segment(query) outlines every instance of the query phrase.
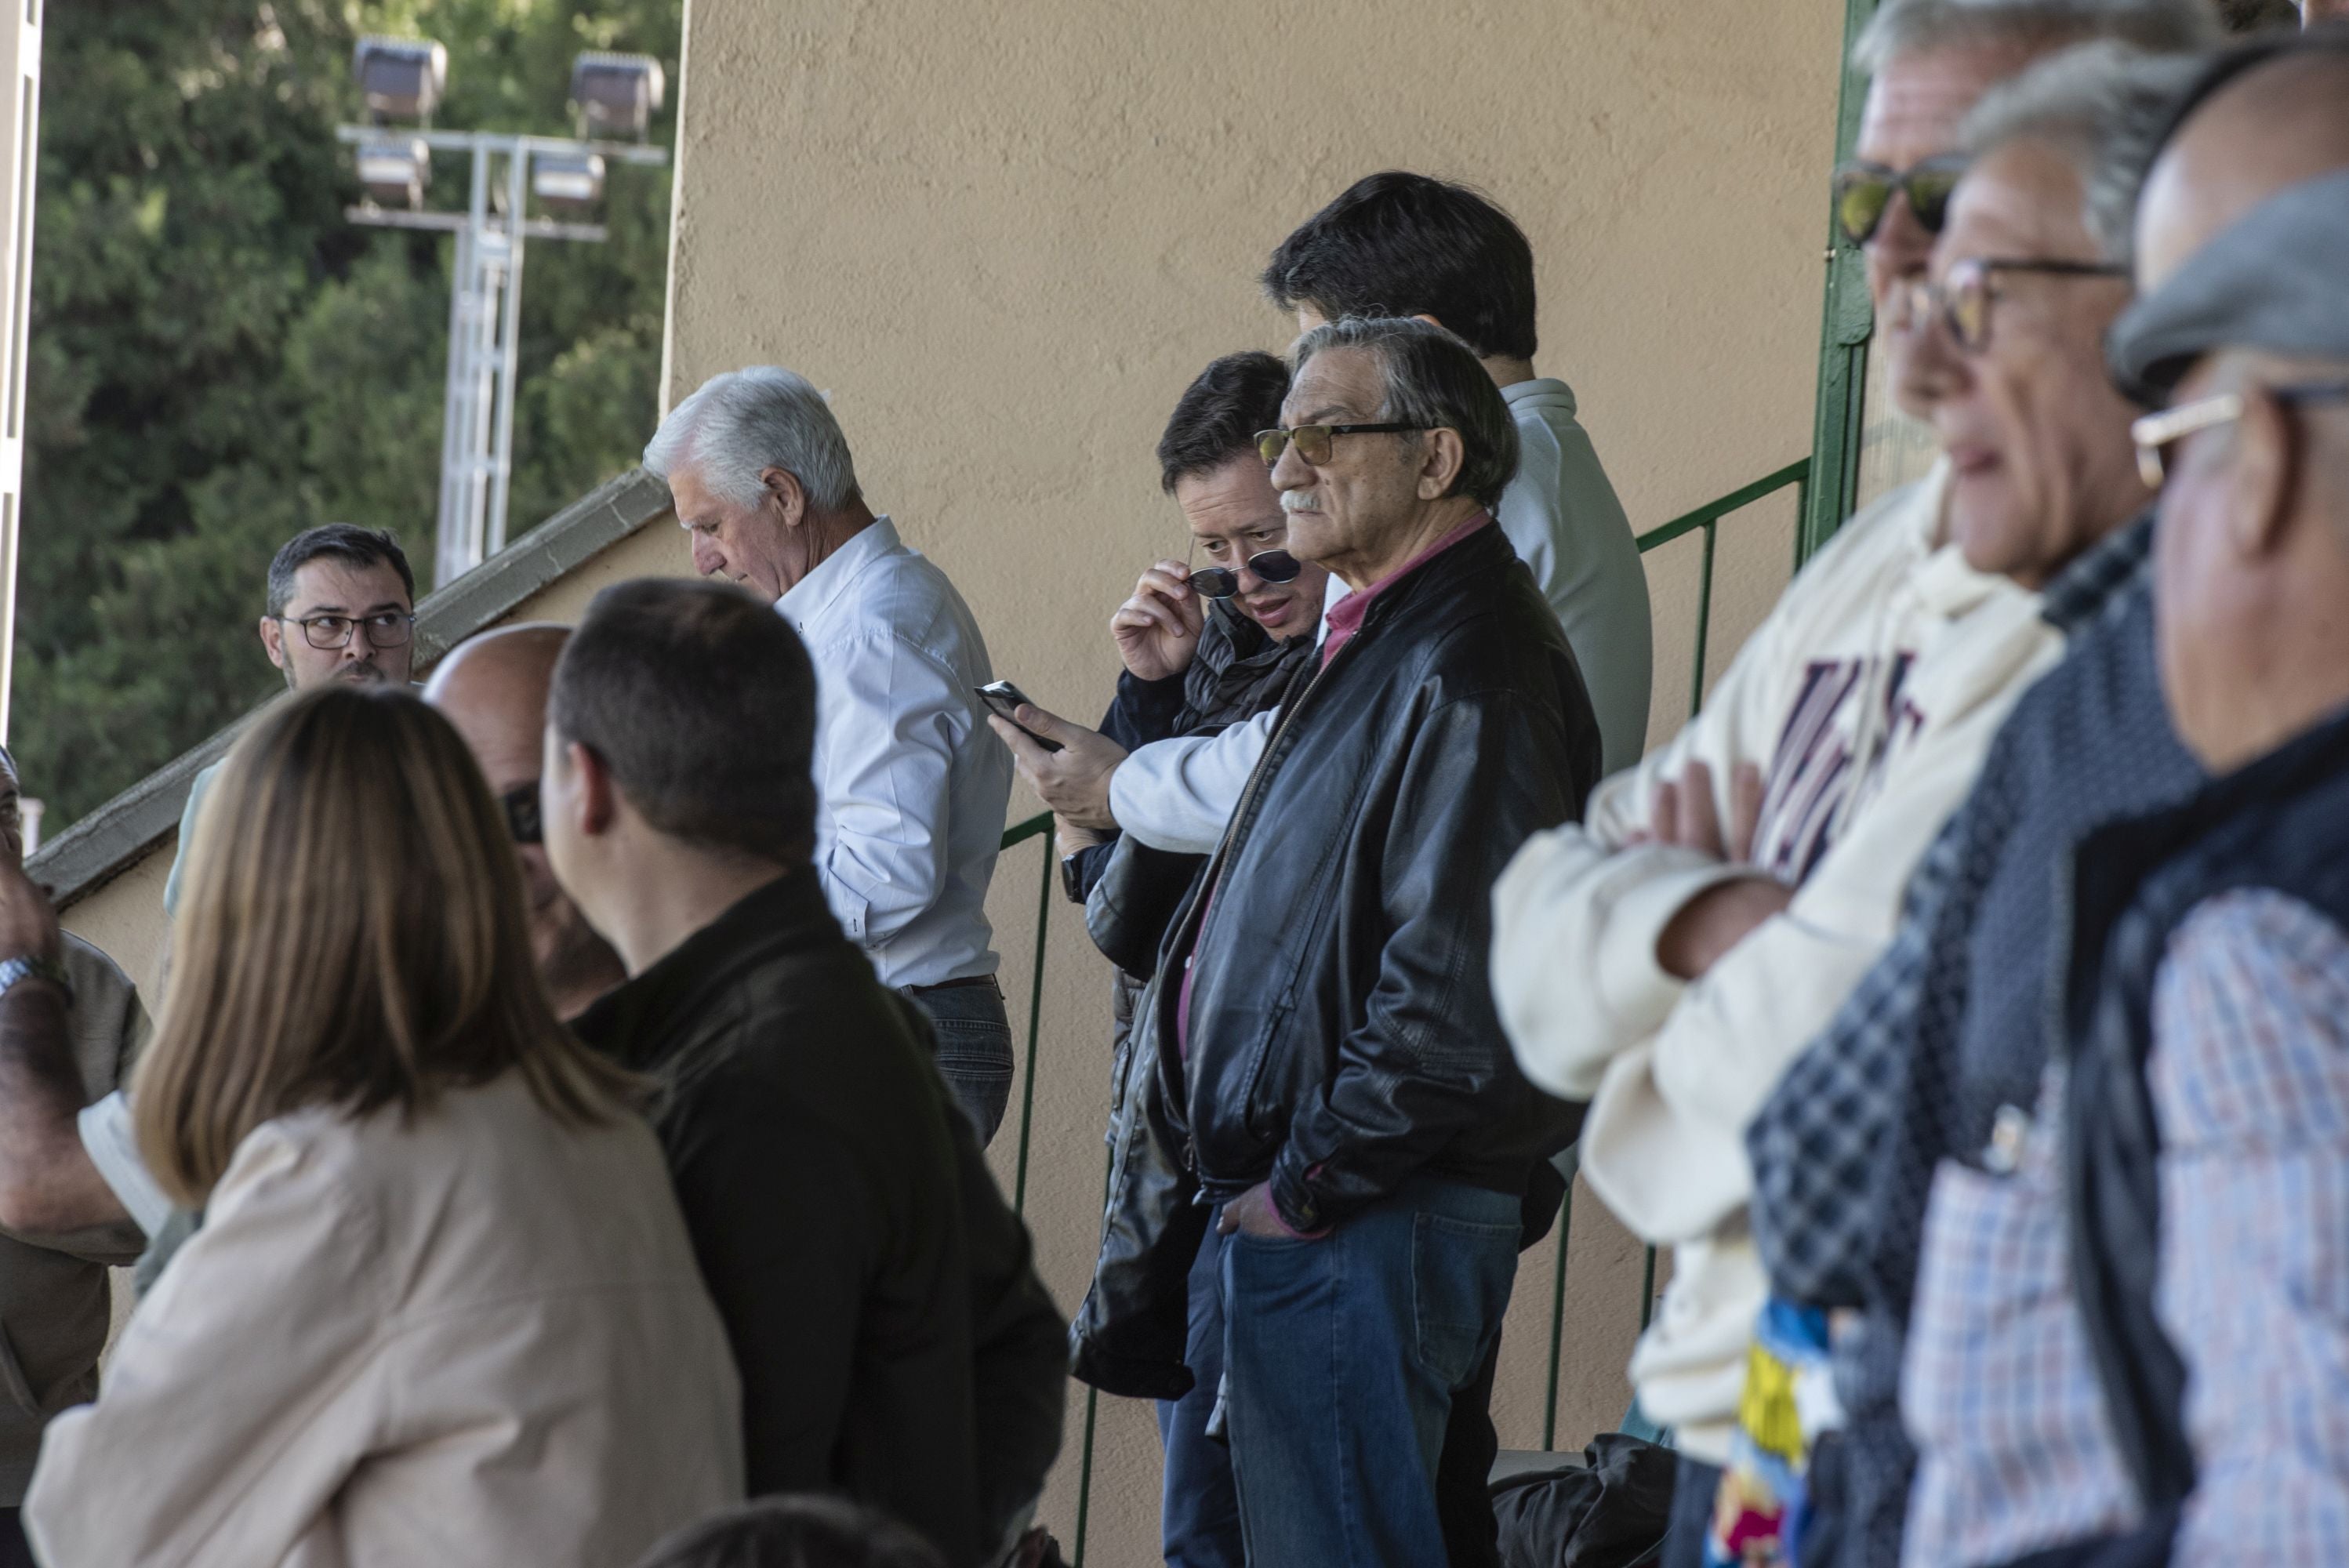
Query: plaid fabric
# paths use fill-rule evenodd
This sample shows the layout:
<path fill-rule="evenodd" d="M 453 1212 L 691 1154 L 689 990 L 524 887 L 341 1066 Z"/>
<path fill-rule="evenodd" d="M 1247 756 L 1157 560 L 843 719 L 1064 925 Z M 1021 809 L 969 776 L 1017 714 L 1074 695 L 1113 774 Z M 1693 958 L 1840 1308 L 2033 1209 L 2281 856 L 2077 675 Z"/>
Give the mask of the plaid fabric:
<path fill-rule="evenodd" d="M 1914 1319 L 1909 1323 L 1900 1403 L 1920 1451 L 1901 1560 L 1904 1568 L 1976 1568 L 2133 1525 L 2137 1512 L 2133 1484 L 2106 1429 L 2105 1400 L 2070 1284 L 2070 1236 L 2059 1160 L 2063 1099 L 2062 1072 L 2050 1068 L 2030 1128 L 2011 1123 L 2002 1148 L 2014 1168 L 2000 1174 L 1955 1160 L 1943 1161 L 1933 1181 Z"/>
<path fill-rule="evenodd" d="M 2186 1508 L 2172 1560 L 2189 1564 L 2349 1563 L 2349 935 L 2307 905 L 2271 891 L 2225 893 L 2200 905 L 2175 933 L 2155 985 L 2149 1085 L 2161 1131 L 2162 1253 L 2156 1310 L 2188 1368 L 2186 1422 L 2197 1456 L 2198 1485 Z"/>
<path fill-rule="evenodd" d="M 1837 1381 L 1849 1420 L 1849 1511 L 1842 1563 L 1874 1568 L 1896 1560 L 1913 1459 L 1895 1405 L 1904 1335 L 1934 1169 L 1944 1155 L 1977 1150 L 1986 1130 L 1961 1109 L 1961 1053 L 1971 987 L 1973 932 L 1994 878 L 2047 876 L 2047 861 L 2018 868 L 2015 860 L 2070 843 L 2116 800 L 2125 806 L 2192 780 L 2154 695 L 2146 567 L 2153 531 L 2149 513 L 2098 544 L 2047 587 L 2042 613 L 2074 642 L 2064 662 L 2024 698 L 1993 743 L 1974 793 L 1940 835 L 1910 882 L 1900 933 L 1831 1025 L 1793 1066 L 1747 1130 L 1754 1234 L 1777 1291 L 1812 1305 L 1865 1307 L 1864 1319 L 1837 1336 Z M 2082 733 L 2082 710 L 2115 732 L 2101 748 Z M 2044 1061 L 2044 1042 L 2034 1032 L 2008 1053 Z M 2044 972 L 2015 976 L 2024 1002 L 2044 987 Z M 2042 789 L 2047 774 L 2096 788 Z M 2043 912 L 2032 928 L 2050 929 Z"/>

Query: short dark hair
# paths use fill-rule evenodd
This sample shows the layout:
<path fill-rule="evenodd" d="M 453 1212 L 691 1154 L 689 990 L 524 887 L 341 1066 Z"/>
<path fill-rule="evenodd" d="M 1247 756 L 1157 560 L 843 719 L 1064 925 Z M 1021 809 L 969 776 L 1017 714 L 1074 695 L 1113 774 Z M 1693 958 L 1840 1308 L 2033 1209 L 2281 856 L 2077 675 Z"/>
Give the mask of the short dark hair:
<path fill-rule="evenodd" d="M 731 583 L 651 578 L 622 582 L 597 593 L 557 662 L 549 699 L 549 721 L 562 740 L 584 745 L 599 758 L 629 801 L 655 830 L 703 847 L 744 851 L 788 865 L 805 860 L 813 842 L 816 800 L 812 774 L 816 693 L 812 660 L 792 626 L 771 607 Z"/>
<path fill-rule="evenodd" d="M 267 614 L 274 618 L 283 614 L 295 592 L 295 576 L 301 567 L 321 558 L 338 560 L 358 567 L 389 563 L 399 575 L 411 609 L 415 599 L 415 581 L 409 563 L 396 536 L 388 531 L 338 522 L 307 528 L 283 545 L 272 561 L 267 578 Z"/>
<path fill-rule="evenodd" d="M 876 1512 L 836 1498 L 806 1495 L 766 1497 L 732 1509 L 670 1535 L 653 1549 L 637 1568 L 944 1568 L 943 1558 L 911 1530 Z"/>
<path fill-rule="evenodd" d="M 1515 476 L 1520 459 L 1520 440 L 1506 402 L 1471 346 L 1447 329 L 1413 318 L 1347 318 L 1319 326 L 1299 340 L 1295 352 L 1297 375 L 1315 355 L 1341 347 L 1371 351 L 1380 364 L 1385 393 L 1379 418 L 1423 428 L 1453 428 L 1460 434 L 1464 447 L 1464 463 L 1448 494 L 1466 494 L 1492 511 Z"/>
<path fill-rule="evenodd" d="M 1288 366 L 1278 356 L 1258 350 L 1227 355 L 1212 362 L 1190 383 L 1178 400 L 1157 447 L 1164 491 L 1171 494 L 1180 480 L 1212 473 L 1237 457 L 1256 455 L 1255 434 L 1278 426 L 1289 379 Z"/>
<path fill-rule="evenodd" d="M 1467 344 L 1478 357 L 1532 358 L 1537 346 L 1533 253 L 1524 232 L 1504 210 L 1470 187 L 1392 170 L 1361 179 L 1283 241 L 1261 277 L 1266 294 L 1283 311 L 1308 304 L 1328 318 L 1432 315 Z"/>

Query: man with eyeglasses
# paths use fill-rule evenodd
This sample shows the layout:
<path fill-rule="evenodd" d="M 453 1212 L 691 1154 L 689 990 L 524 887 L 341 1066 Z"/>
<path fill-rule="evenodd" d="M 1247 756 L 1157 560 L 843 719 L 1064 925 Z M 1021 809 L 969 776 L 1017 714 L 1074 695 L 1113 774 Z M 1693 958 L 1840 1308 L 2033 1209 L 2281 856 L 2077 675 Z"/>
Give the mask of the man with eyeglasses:
<path fill-rule="evenodd" d="M 1484 977 L 1491 876 L 1526 834 L 1573 817 L 1601 766 L 1599 728 L 1562 632 L 1490 513 L 1515 469 L 1518 447 L 1506 402 L 1468 346 L 1432 324 L 1386 318 L 1327 325 L 1303 336 L 1271 453 L 1292 555 L 1324 566 L 1350 587 L 1255 773 L 1230 834 L 1182 903 L 1139 1008 L 1124 1092 L 1140 1103 L 1121 1120 L 1121 1158 L 1136 1133 L 1177 1140 L 1163 1224 L 1137 1227 L 1113 1214 L 1075 1335 L 1081 1375 L 1184 1364 L 1190 1269 L 1210 1215 L 1219 1236 L 1225 1424 L 1247 1560 L 1291 1567 L 1442 1563 L 1447 1551 L 1434 1480 L 1455 1398 L 1476 1381 L 1506 1307 L 1533 1170 L 1572 1137 L 1573 1112 L 1532 1092 L 1509 1064 Z"/>
<path fill-rule="evenodd" d="M 304 689 L 333 680 L 408 682 L 411 676 L 414 578 L 404 552 L 390 531 L 332 522 L 305 530 L 281 547 L 268 568 L 266 608 L 257 625 L 261 644 L 290 689 Z M 201 770 L 191 782 L 163 899 L 167 913 L 175 911 L 183 870 L 203 799 L 220 764 Z"/>
<path fill-rule="evenodd" d="M 1523 1067 L 1544 1088 L 1594 1101 L 1581 1150 L 1584 1178 L 1636 1233 L 1675 1249 L 1673 1281 L 1631 1364 L 1642 1409 L 1677 1432 L 1682 1480 L 1668 1559 L 1692 1564 L 1703 1548 L 1767 1282 L 1747 1231 L 1744 1127 L 1787 1065 L 1838 1007 L 1893 934 L 1906 882 L 1940 823 L 1963 798 L 2001 717 L 2058 648 L 2032 593 L 2069 542 L 2067 469 L 2001 465 L 1978 426 L 1951 427 L 1935 472 L 1857 516 L 1804 570 L 1678 738 L 1595 798 L 1586 826 L 1536 840 L 1497 888 L 1496 986 Z M 1892 0 L 1857 44 L 1856 59 L 1872 74 L 1859 150 L 1881 178 L 1960 151 L 1959 122 L 1990 85 L 2064 43 L 2098 35 L 2199 40 L 2211 24 L 2189 2 L 2084 5 Z M 1885 179 L 1872 201 L 1860 200 L 1862 170 L 1843 171 L 1836 208 L 1849 238 L 1863 239 L 1896 386 L 1905 387 L 1917 336 L 1893 328 L 1950 209 L 1931 181 Z M 2127 294 L 2117 283 L 2088 279 L 2110 312 Z M 2121 435 L 2115 418 L 2103 432 L 2106 458 Z"/>
<path fill-rule="evenodd" d="M 2296 1117 L 2338 1099 L 2338 914 L 2321 885 L 2340 812 L 2283 754 L 2330 757 L 2343 691 L 2335 614 L 2343 570 L 2340 425 L 2349 335 L 2341 291 L 2349 159 L 2349 50 L 2336 35 L 2242 50 L 2215 64 L 2168 113 L 2135 224 L 2139 303 L 2113 329 L 2114 369 L 2131 393 L 2175 405 L 2135 428 L 2145 480 L 2168 479 L 2158 537 L 2140 524 L 2125 536 L 2153 573 L 2134 573 L 2002 733 L 1980 789 L 1935 856 L 1896 951 L 1852 1005 L 1875 993 L 1906 1082 L 1873 1170 L 1880 1212 L 1858 1262 L 1873 1322 L 1882 1291 L 1914 1292 L 1900 1399 L 1920 1449 L 1906 1563 L 1944 1568 L 2015 1562 L 2333 1562 L 2349 1551 L 2335 1422 L 2344 1283 L 2325 1204 L 2339 1202 L 2338 1131 Z M 1871 1121 L 1868 1062 L 1879 1032 L 1843 1019 L 1802 1064 L 1835 1046 L 1848 1063 L 1847 1115 Z"/>

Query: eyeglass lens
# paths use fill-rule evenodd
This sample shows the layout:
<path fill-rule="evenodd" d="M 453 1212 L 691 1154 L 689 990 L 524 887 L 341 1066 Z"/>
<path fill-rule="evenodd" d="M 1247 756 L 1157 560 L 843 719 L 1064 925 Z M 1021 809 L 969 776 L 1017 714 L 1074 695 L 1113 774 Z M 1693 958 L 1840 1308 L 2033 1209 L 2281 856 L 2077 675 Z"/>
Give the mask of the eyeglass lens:
<path fill-rule="evenodd" d="M 1326 463 L 1331 456 L 1334 436 L 1332 426 L 1318 425 L 1285 429 L 1270 429 L 1257 433 L 1256 442 L 1260 455 L 1268 467 L 1277 465 L 1285 448 L 1294 445 L 1300 459 L 1309 465 L 1318 467 Z"/>
<path fill-rule="evenodd" d="M 1301 572 L 1303 564 L 1284 549 L 1259 552 L 1247 560 L 1247 569 L 1266 583 L 1283 584 L 1295 581 Z M 1191 573 L 1190 583 L 1204 596 L 1218 600 L 1233 597 L 1239 590 L 1238 571 L 1229 567 L 1206 567 Z"/>
<path fill-rule="evenodd" d="M 1863 244 L 1872 238 L 1889 210 L 1894 191 L 1904 191 L 1919 225 L 1930 233 L 1939 233 L 1945 222 L 1949 201 L 1963 170 L 1952 161 L 1929 160 L 1904 172 L 1873 165 L 1856 165 L 1838 172 L 1836 182 L 1836 209 L 1838 224 L 1851 243 Z"/>
<path fill-rule="evenodd" d="M 345 647 L 362 625 L 368 645 L 378 650 L 402 645 L 409 640 L 410 617 L 398 614 L 387 614 L 362 618 L 331 615 L 314 616 L 298 622 L 310 646 L 324 651 Z"/>

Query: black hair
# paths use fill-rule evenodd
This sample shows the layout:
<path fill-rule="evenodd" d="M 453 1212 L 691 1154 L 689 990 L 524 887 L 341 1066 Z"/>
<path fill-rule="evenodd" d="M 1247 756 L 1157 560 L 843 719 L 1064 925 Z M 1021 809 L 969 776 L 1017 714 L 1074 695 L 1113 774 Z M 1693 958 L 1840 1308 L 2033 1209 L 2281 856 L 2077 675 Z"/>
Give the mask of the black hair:
<path fill-rule="evenodd" d="M 336 522 L 306 529 L 282 546 L 272 561 L 267 578 L 267 615 L 280 617 L 294 595 L 295 575 L 301 567 L 318 559 L 334 559 L 359 567 L 388 563 L 398 572 L 411 610 L 415 600 L 415 581 L 409 563 L 396 536 L 388 531 Z"/>
<path fill-rule="evenodd" d="M 1417 429 L 1452 428 L 1461 436 L 1464 459 L 1447 495 L 1465 494 L 1493 512 L 1520 464 L 1521 443 L 1507 403 L 1471 347 L 1450 331 L 1414 318 L 1346 318 L 1318 327 L 1300 339 L 1296 350 L 1298 373 L 1313 356 L 1335 348 L 1363 348 L 1378 357 L 1385 390 L 1379 418 L 1407 424 Z"/>
<path fill-rule="evenodd" d="M 667 1537 L 636 1568 L 944 1568 L 943 1560 L 929 1545 L 905 1527 L 873 1511 L 834 1497 L 786 1495 L 763 1498 L 732 1509 Z"/>
<path fill-rule="evenodd" d="M 1240 456 L 1254 456 L 1256 433 L 1278 426 L 1289 379 L 1288 366 L 1279 357 L 1259 350 L 1220 356 L 1205 368 L 1182 393 L 1156 448 L 1164 491 L 1171 494 L 1180 480 L 1211 473 Z"/>
<path fill-rule="evenodd" d="M 811 659 L 794 630 L 770 606 L 732 583 L 647 578 L 617 583 L 597 593 L 557 662 L 549 699 L 549 721 L 560 739 L 583 745 L 601 760 L 621 792 L 655 830 L 707 848 L 745 851 L 784 865 L 801 863 L 812 849 L 816 804 L 812 769 L 817 691 Z"/>
<path fill-rule="evenodd" d="M 1431 315 L 1469 345 L 1478 357 L 1533 358 L 1537 344 L 1533 255 L 1526 235 L 1506 211 L 1470 187 L 1392 170 L 1361 179 L 1282 242 L 1261 277 L 1265 293 L 1283 311 L 1307 304 L 1327 318 Z"/>

